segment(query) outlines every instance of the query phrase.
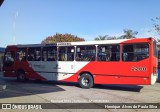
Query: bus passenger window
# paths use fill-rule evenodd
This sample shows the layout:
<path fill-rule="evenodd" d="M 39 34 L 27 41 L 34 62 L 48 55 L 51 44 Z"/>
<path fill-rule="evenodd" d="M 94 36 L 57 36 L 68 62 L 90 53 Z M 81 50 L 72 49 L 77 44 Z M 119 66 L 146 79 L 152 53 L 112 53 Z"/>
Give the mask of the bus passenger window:
<path fill-rule="evenodd" d="M 44 47 L 42 51 L 42 61 L 56 61 L 57 59 L 57 47 L 53 46 L 49 46 L 51 47 Z"/>
<path fill-rule="evenodd" d="M 66 61 L 66 53 L 65 55 L 66 52 L 65 51 L 66 47 L 59 47 L 58 51 L 59 49 L 59 59 L 57 60 L 62 61 Z"/>
<path fill-rule="evenodd" d="M 120 49 L 119 45 L 102 45 L 98 46 L 98 59 L 97 57 L 98 61 L 119 61 L 120 59 Z"/>
<path fill-rule="evenodd" d="M 74 61 L 74 47 L 73 46 L 69 47 L 66 47 L 62 46 L 64 47 L 59 47 L 59 61 Z"/>
<path fill-rule="evenodd" d="M 36 47 L 34 48 L 29 48 L 28 51 L 28 55 L 27 60 L 30 61 L 41 61 L 41 48 L 40 47 Z"/>
<path fill-rule="evenodd" d="M 44 51 L 43 49 L 43 52 L 42 57 L 43 55 L 42 60 L 43 61 L 47 61 L 47 51 Z"/>
<path fill-rule="evenodd" d="M 19 48 L 21 49 L 18 49 L 17 54 L 17 61 L 26 61 L 26 52 L 27 50 L 23 48 Z"/>
<path fill-rule="evenodd" d="M 95 61 L 96 53 L 96 46 L 77 46 L 76 55 L 76 61 Z"/>
<path fill-rule="evenodd" d="M 54 50 L 48 50 L 48 52 L 47 56 L 48 54 L 47 61 L 56 61 L 57 59 L 57 53 L 56 52 L 58 51 Z"/>
<path fill-rule="evenodd" d="M 67 61 L 73 61 L 74 59 L 74 47 L 67 47 Z"/>
<path fill-rule="evenodd" d="M 149 45 L 147 44 L 131 44 L 129 45 L 123 45 L 123 49 L 122 60 L 125 61 L 130 61 L 134 62 L 142 60 L 147 58 L 148 56 L 149 58 Z"/>

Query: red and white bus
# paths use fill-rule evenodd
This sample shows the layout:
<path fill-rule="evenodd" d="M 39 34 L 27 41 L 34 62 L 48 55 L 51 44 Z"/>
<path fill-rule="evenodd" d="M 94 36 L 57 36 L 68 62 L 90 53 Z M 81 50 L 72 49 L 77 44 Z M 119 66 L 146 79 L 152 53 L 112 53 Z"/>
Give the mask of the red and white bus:
<path fill-rule="evenodd" d="M 41 45 L 43 44 L 21 45 L 15 45 L 7 46 L 5 53 L 3 70 L 5 77 L 17 77 L 18 81 L 23 81 L 27 79 L 49 80 L 60 81 L 78 82 L 82 88 L 89 88 L 96 84 L 119 84 L 142 85 L 147 85 L 154 84 L 157 79 L 157 68 L 158 64 L 157 55 L 157 47 L 156 42 L 154 38 L 135 38 L 133 39 L 106 40 L 100 41 L 96 41 L 74 42 L 66 42 L 51 44 Z"/>

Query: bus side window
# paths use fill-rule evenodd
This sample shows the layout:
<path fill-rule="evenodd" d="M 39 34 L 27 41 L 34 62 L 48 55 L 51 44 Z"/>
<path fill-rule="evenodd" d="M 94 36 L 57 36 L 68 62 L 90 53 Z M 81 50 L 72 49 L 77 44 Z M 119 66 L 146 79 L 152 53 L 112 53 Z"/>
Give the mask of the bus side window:
<path fill-rule="evenodd" d="M 98 61 L 110 61 L 111 57 L 111 48 L 110 50 L 109 46 L 98 46 Z"/>
<path fill-rule="evenodd" d="M 119 61 L 120 59 L 120 46 L 118 45 L 113 45 L 111 49 L 111 54 L 112 52 L 111 56 L 111 60 L 109 61 Z"/>
<path fill-rule="evenodd" d="M 30 48 L 28 49 L 28 53 L 27 60 L 30 61 L 34 61 L 34 48 Z"/>
<path fill-rule="evenodd" d="M 43 47 L 42 56 L 42 61 L 47 61 L 47 52 Z"/>
<path fill-rule="evenodd" d="M 17 54 L 17 61 L 26 61 L 26 55 L 27 53 L 26 52 L 27 50 L 23 48 L 19 48 L 21 49 L 18 49 Z"/>
<path fill-rule="evenodd" d="M 59 59 L 57 60 L 62 61 L 66 61 L 65 55 L 65 51 L 66 47 L 59 47 L 58 52 L 59 50 Z"/>
<path fill-rule="evenodd" d="M 36 47 L 34 48 L 29 48 L 28 51 L 28 55 L 27 60 L 30 61 L 41 61 L 41 48 L 40 47 Z"/>
<path fill-rule="evenodd" d="M 48 49 L 47 57 L 48 55 L 47 60 L 48 61 L 56 61 L 57 59 L 57 48 L 55 47 L 51 48 L 53 49 Z"/>
<path fill-rule="evenodd" d="M 98 59 L 97 57 L 98 61 L 119 61 L 120 59 L 120 46 L 118 45 L 102 45 L 98 46 Z"/>
<path fill-rule="evenodd" d="M 96 46 L 77 46 L 76 55 L 76 61 L 95 61 L 96 53 Z"/>
<path fill-rule="evenodd" d="M 44 47 L 42 51 L 42 61 L 56 61 L 57 59 L 57 47 L 53 46 L 49 46 L 51 47 Z"/>
<path fill-rule="evenodd" d="M 134 62 L 139 61 L 145 59 L 148 57 L 149 57 L 149 45 L 147 44 L 131 44 L 129 45 L 123 45 L 123 51 L 122 60 L 125 61 L 136 61 Z"/>
<path fill-rule="evenodd" d="M 67 47 L 61 46 L 63 47 L 59 47 L 59 61 L 73 61 L 74 59 L 74 47 L 73 46 Z"/>
<path fill-rule="evenodd" d="M 71 47 L 67 47 L 67 61 L 74 61 L 74 47 L 73 46 Z"/>
<path fill-rule="evenodd" d="M 123 61 L 132 61 L 134 59 L 134 55 L 133 50 L 134 52 L 133 45 L 124 45 L 123 48 L 123 54 L 122 58 L 123 56 Z"/>

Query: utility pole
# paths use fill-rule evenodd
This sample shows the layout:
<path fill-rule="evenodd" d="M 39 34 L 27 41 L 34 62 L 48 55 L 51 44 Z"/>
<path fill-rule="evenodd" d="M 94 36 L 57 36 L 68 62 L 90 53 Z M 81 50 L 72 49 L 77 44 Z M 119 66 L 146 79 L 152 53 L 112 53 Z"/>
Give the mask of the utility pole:
<path fill-rule="evenodd" d="M 13 27 L 13 43 L 15 46 L 16 42 L 16 30 L 15 32 L 16 26 L 16 19 L 18 16 L 18 11 L 14 14 Z"/>

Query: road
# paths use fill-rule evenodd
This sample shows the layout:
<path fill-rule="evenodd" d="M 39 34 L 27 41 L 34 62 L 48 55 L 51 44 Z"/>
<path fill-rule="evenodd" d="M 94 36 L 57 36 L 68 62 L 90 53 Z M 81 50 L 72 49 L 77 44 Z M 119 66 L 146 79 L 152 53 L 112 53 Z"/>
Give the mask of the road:
<path fill-rule="evenodd" d="M 134 86 L 112 85 L 95 85 L 93 88 L 89 89 L 81 89 L 77 83 L 64 83 L 47 81 L 43 82 L 37 82 L 33 80 L 32 81 L 22 82 L 17 82 L 15 78 L 6 78 L 2 77 L 2 73 L 0 73 L 0 103 L 48 103 L 60 101 L 65 101 L 63 102 L 70 101 L 76 101 L 94 102 L 101 101 L 105 103 L 160 103 L 160 83 L 157 83 L 153 85 L 145 86 Z M 147 112 L 154 111 L 160 111 L 157 109 L 138 109 L 125 109 L 121 109 L 118 111 L 122 112 L 124 111 L 128 112 L 147 111 Z M 101 111 L 99 112 L 117 111 L 116 109 L 85 109 L 83 111 L 96 112 Z M 66 111 L 68 112 L 81 111 L 83 110 L 79 109 L 56 109 L 57 112 L 62 112 Z M 54 111 L 50 109 L 45 109 L 43 110 L 29 110 L 29 112 L 34 112 L 38 111 L 39 112 L 43 111 L 47 112 Z M 22 110 L 2 110 L 0 111 L 7 112 L 13 111 L 17 112 L 19 112 Z M 59 105 L 54 105 L 55 107 L 57 106 L 61 107 L 60 103 Z M 22 111 L 26 111 L 28 110 L 24 110 Z"/>

